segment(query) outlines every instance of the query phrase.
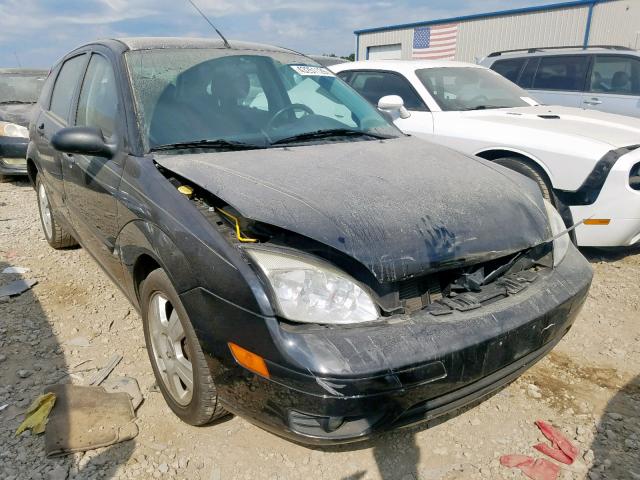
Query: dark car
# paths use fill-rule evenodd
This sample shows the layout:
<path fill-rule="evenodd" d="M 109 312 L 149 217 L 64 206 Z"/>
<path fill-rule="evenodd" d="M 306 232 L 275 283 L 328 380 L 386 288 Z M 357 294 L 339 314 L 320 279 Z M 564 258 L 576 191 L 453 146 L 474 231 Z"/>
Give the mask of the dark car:
<path fill-rule="evenodd" d="M 0 69 L 0 180 L 5 176 L 26 175 L 26 154 L 28 142 L 28 127 L 31 111 L 38 98 L 40 92 L 48 73 L 47 70 L 21 69 Z"/>
<path fill-rule="evenodd" d="M 151 364 L 166 402 L 183 421 L 200 426 L 231 411 L 279 434 L 307 443 L 345 442 L 365 438 L 376 432 L 429 419 L 486 396 L 513 379 L 547 353 L 568 331 L 586 296 L 592 275 L 589 265 L 568 239 L 561 219 L 529 179 L 498 166 L 402 134 L 350 87 L 311 59 L 283 48 L 235 42 L 229 47 L 215 40 L 157 38 L 105 40 L 76 49 L 54 67 L 31 125 L 27 167 L 37 193 L 44 233 L 54 249 L 81 243 L 140 311 Z M 291 103 L 288 92 L 300 81 L 313 81 L 306 102 Z"/>

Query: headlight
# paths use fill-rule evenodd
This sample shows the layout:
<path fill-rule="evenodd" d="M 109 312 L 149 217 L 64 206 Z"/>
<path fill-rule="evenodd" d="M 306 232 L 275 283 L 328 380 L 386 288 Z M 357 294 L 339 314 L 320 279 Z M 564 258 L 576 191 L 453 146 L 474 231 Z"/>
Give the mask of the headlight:
<path fill-rule="evenodd" d="M 323 261 L 305 256 L 286 252 L 252 248 L 245 249 L 269 281 L 276 299 L 279 312 L 285 318 L 298 322 L 328 324 L 350 324 L 376 320 L 379 315 L 375 304 L 369 294 L 344 272 Z"/>
<path fill-rule="evenodd" d="M 553 237 L 558 237 L 553 240 L 553 253 L 554 267 L 558 265 L 564 258 L 567 252 L 571 240 L 568 233 L 557 236 L 567 228 L 562 218 L 556 209 L 546 200 L 544 201 L 551 228 Z"/>
<path fill-rule="evenodd" d="M 29 134 L 28 129 L 22 126 L 13 123 L 5 122 L 0 122 L 0 136 L 15 137 L 28 138 Z"/>

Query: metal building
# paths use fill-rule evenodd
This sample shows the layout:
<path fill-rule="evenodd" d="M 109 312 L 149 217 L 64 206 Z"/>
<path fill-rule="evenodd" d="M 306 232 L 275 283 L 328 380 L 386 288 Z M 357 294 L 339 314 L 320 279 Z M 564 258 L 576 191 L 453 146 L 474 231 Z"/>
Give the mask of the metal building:
<path fill-rule="evenodd" d="M 617 45 L 640 49 L 640 0 L 575 0 L 545 5 L 443 19 L 423 21 L 391 26 L 364 29 L 356 31 L 356 59 L 410 59 L 414 58 L 449 59 L 474 62 L 494 51 L 522 48 L 587 45 Z"/>

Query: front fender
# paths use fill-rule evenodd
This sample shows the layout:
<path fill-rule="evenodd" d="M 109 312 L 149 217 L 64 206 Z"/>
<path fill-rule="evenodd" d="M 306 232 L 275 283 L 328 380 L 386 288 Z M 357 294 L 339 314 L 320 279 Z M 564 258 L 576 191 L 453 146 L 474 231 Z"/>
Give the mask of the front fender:
<path fill-rule="evenodd" d="M 124 279 L 125 283 L 124 287 L 129 297 L 137 302 L 137 295 L 134 274 L 134 268 L 139 258 L 144 254 L 150 257 L 167 273 L 178 293 L 197 287 L 197 282 L 189 264 L 183 253 L 160 227 L 150 222 L 142 220 L 133 220 L 125 225 L 120 231 L 116 240 L 116 249 L 119 253 L 122 264 L 125 271 Z"/>

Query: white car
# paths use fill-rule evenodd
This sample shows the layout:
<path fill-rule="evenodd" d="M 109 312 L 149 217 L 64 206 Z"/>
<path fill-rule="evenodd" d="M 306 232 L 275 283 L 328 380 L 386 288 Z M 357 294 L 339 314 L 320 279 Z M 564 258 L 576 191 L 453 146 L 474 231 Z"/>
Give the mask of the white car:
<path fill-rule="evenodd" d="M 574 231 L 579 246 L 629 246 L 640 242 L 640 123 L 640 119 L 568 107 L 542 106 L 526 92 L 494 71 L 477 65 L 447 61 L 366 61 L 336 65 L 330 68 L 366 98 L 391 116 L 398 127 L 404 131 L 450 147 L 506 166 L 535 180 L 544 194 L 561 211 L 567 225 L 585 220 Z"/>

